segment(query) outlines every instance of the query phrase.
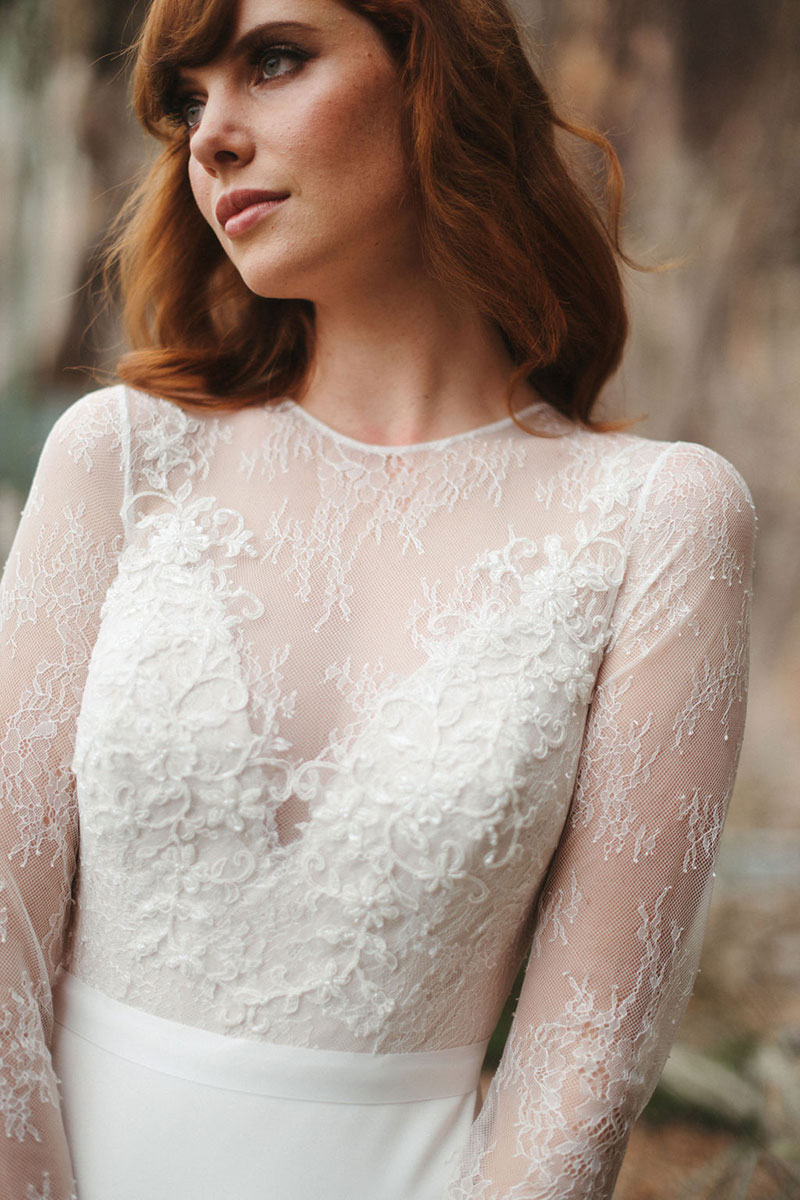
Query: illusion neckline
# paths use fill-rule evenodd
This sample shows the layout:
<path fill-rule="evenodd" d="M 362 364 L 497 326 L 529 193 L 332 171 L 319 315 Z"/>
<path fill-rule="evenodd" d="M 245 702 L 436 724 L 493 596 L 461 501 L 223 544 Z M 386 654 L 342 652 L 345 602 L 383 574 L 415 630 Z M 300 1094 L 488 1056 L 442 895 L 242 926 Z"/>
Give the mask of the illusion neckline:
<path fill-rule="evenodd" d="M 337 441 L 366 452 L 389 455 L 445 448 L 458 442 L 490 433 L 514 425 L 513 417 L 507 417 L 444 437 L 425 441 L 403 444 L 381 444 L 365 442 L 342 433 L 307 411 L 301 404 L 289 397 L 286 401 L 299 418 L 326 435 Z M 536 400 L 516 412 L 516 417 L 523 417 L 543 408 L 543 401 Z"/>

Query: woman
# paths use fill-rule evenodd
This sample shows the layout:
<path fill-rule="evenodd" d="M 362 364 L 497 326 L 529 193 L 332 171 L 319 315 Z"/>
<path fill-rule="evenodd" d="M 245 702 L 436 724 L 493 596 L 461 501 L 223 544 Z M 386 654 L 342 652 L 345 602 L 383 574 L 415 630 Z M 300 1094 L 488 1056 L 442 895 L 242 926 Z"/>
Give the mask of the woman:
<path fill-rule="evenodd" d="M 616 245 L 559 157 L 555 117 L 501 0 L 154 0 L 137 53 L 136 110 L 165 148 L 125 220 L 117 247 L 133 351 L 119 366 L 122 383 L 83 398 L 58 421 L 46 444 L 3 583 L 2 627 L 3 1028 L 4 1196 L 92 1200 L 317 1200 L 609 1200 L 633 1123 L 655 1086 L 694 981 L 720 835 L 742 735 L 754 515 L 746 488 L 732 467 L 702 446 L 661 444 L 600 426 L 591 412 L 620 356 L 626 332 Z M 478 1079 L 486 1043 L 527 950 L 526 977 L 503 1060 L 480 1112 Z"/>

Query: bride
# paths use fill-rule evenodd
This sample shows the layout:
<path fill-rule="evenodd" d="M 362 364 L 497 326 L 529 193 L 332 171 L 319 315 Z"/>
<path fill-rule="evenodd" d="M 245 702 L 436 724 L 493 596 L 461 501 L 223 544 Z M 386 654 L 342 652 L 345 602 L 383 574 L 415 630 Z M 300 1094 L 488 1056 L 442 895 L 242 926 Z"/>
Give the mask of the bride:
<path fill-rule="evenodd" d="M 153 0 L 136 50 L 135 109 L 163 149 L 123 218 L 114 250 L 131 347 L 113 384 L 74 403 L 48 437 L 3 580 L 0 610 L 0 909 L 4 942 L 0 970 L 0 1181 L 8 1200 L 550 1200 L 610 1200 L 631 1128 L 655 1087 L 693 985 L 744 720 L 754 517 L 747 488 L 731 465 L 700 445 L 654 443 L 596 419 L 596 400 L 623 353 L 627 325 L 619 275 L 617 163 L 603 139 L 560 122 L 526 58 L 505 0 Z M 588 137 L 608 155 L 614 183 L 607 226 L 565 164 L 562 137 Z M 486 1044 L 526 955 L 525 981 L 500 1066 L 481 1106 L 479 1080 Z"/>

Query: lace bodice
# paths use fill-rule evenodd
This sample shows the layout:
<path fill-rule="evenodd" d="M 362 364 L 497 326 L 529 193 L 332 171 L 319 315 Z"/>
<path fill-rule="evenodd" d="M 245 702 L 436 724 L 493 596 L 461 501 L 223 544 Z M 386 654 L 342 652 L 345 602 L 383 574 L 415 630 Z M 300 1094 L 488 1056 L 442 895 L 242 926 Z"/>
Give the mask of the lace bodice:
<path fill-rule="evenodd" d="M 51 982 L 59 962 L 106 995 L 154 1014 L 239 1038 L 376 1054 L 463 1046 L 489 1037 L 528 949 L 525 983 L 502 1061 L 444 1200 L 607 1200 L 632 1126 L 655 1086 L 694 981 L 719 839 L 742 735 L 754 516 L 747 489 L 731 466 L 705 447 L 581 431 L 537 404 L 523 418 L 550 436 L 529 436 L 509 420 L 415 447 L 371 447 L 335 433 L 289 399 L 232 413 L 189 415 L 171 403 L 118 387 L 91 394 L 68 409 L 48 438 L 4 577 L 0 614 L 2 839 L 0 1007 L 3 1195 L 67 1200 L 73 1183 L 49 1053 Z"/>

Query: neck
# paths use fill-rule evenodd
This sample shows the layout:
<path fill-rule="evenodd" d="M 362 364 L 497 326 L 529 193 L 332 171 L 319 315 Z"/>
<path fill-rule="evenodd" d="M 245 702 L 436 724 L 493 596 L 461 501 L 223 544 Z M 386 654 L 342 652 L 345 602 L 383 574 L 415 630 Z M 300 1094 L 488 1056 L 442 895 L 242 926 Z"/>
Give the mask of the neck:
<path fill-rule="evenodd" d="M 306 384 L 296 398 L 306 410 L 343 434 L 374 444 L 410 444 L 449 436 L 508 416 L 506 396 L 513 365 L 498 330 L 475 310 L 455 306 L 433 280 L 400 282 L 395 274 L 392 287 L 360 288 L 357 295 L 315 302 L 315 351 Z M 514 397 L 519 407 L 535 398 L 531 389 L 521 383 Z"/>

